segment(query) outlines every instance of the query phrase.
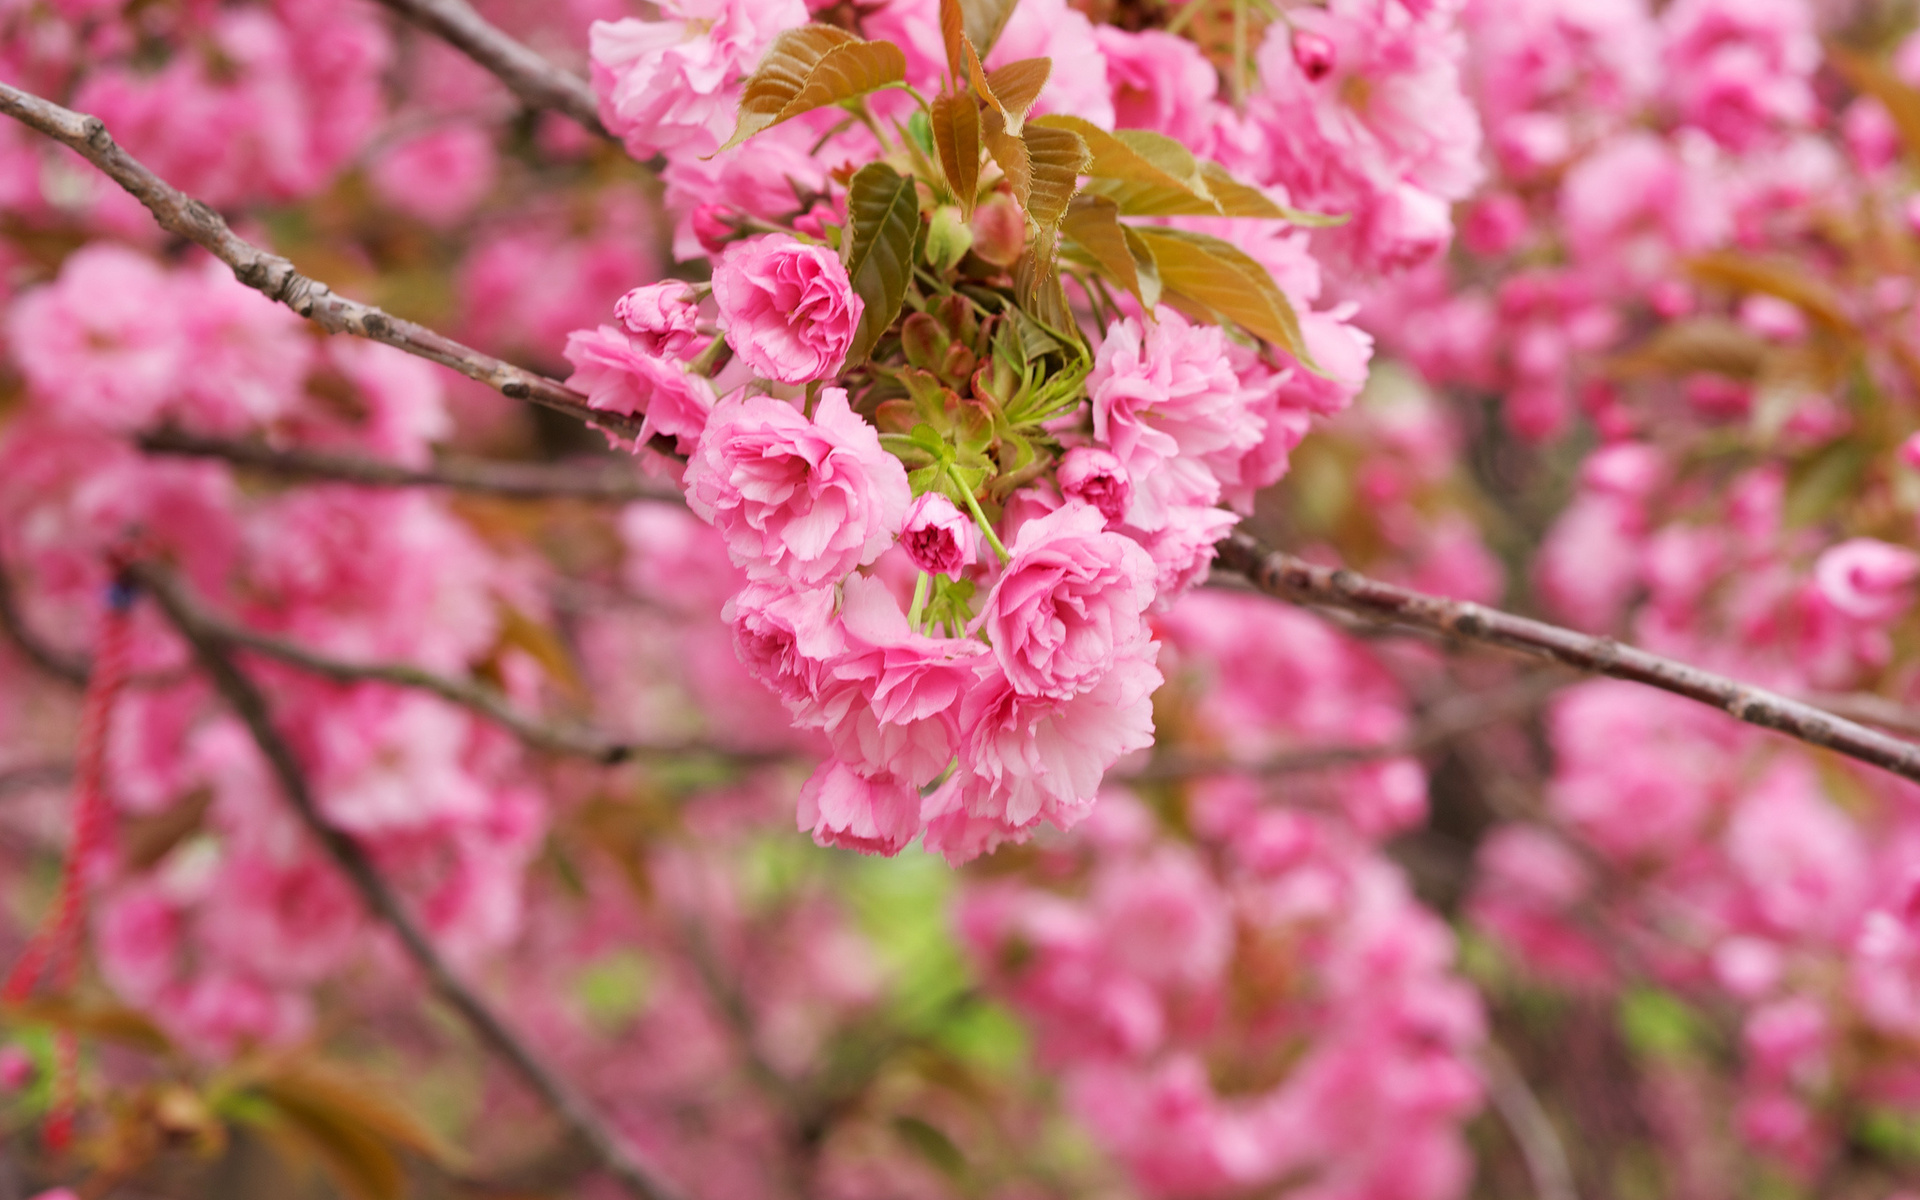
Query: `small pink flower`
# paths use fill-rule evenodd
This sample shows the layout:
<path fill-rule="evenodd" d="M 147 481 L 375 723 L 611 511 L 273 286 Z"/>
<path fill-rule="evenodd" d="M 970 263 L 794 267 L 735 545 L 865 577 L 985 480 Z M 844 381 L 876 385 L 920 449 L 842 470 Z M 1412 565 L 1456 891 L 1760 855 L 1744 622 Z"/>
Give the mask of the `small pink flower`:
<path fill-rule="evenodd" d="M 853 289 L 844 265 L 831 250 L 783 236 L 753 239 L 730 252 L 716 270 L 712 284 L 730 346 L 761 377 L 795 385 L 833 376 L 843 364 L 865 306 Z"/>
<path fill-rule="evenodd" d="M 1840 612 L 1864 621 L 1885 622 L 1902 613 L 1914 600 L 1913 585 L 1920 576 L 1920 556 L 1905 548 L 1868 538 L 1855 538 L 1827 549 L 1815 564 L 1815 582 L 1823 598 Z"/>
<path fill-rule="evenodd" d="M 957 580 L 961 572 L 976 560 L 975 535 L 971 519 L 963 513 L 943 494 L 931 492 L 916 499 L 908 510 L 901 542 L 909 556 L 920 570 L 935 574 L 945 574 Z"/>
<path fill-rule="evenodd" d="M 667 282 L 643 286 L 630 290 L 615 304 L 615 316 L 634 337 L 636 346 L 650 353 L 671 358 L 684 358 L 698 341 L 697 327 L 698 305 L 690 288 L 683 283 Z"/>
<path fill-rule="evenodd" d="M 17 1045 L 0 1046 L 0 1091 L 17 1091 L 28 1085 L 36 1074 L 36 1067 L 32 1058 L 24 1049 Z"/>
<path fill-rule="evenodd" d="M 1318 83 L 1333 71 L 1336 61 L 1336 53 L 1334 43 L 1324 35 L 1308 30 L 1294 30 L 1292 36 L 1292 51 L 1295 63 L 1310 82 Z"/>
<path fill-rule="evenodd" d="M 1133 489 L 1130 477 L 1118 457 L 1107 451 L 1093 447 L 1077 447 L 1067 452 L 1057 470 L 1056 479 L 1062 493 L 1068 499 L 1082 501 L 1099 510 L 1111 528 L 1123 519 L 1132 500 Z"/>
<path fill-rule="evenodd" d="M 827 388 L 822 392 L 812 421 L 788 403 L 764 395 L 731 401 L 716 409 L 689 463 L 684 481 L 689 507 L 726 537 L 731 558 L 757 580 L 784 578 L 796 587 L 819 587 L 873 561 L 894 542 L 912 498 L 903 465 L 881 447 L 876 430 L 850 409 L 845 389 Z"/>
<path fill-rule="evenodd" d="M 691 452 L 716 402 L 708 380 L 690 372 L 678 360 L 660 357 L 635 345 L 633 339 L 613 326 L 601 326 L 596 330 L 580 330 L 569 335 L 564 354 L 575 368 L 566 383 L 587 393 L 589 406 L 597 410 L 644 417 L 637 441 L 643 443 L 656 434 L 674 437 L 682 453 Z"/>
<path fill-rule="evenodd" d="M 920 797 L 918 789 L 887 776 L 867 779 L 839 760 L 824 762 L 802 788 L 798 804 L 798 828 L 811 833 L 817 845 L 841 847 L 890 856 L 902 850 L 920 832 Z"/>
<path fill-rule="evenodd" d="M 1132 654 L 1150 638 L 1142 615 L 1153 599 L 1154 563 L 1132 539 L 1107 531 L 1100 511 L 1079 502 L 1023 525 L 1012 549 L 1012 559 L 988 596 L 979 622 L 1013 690 L 1023 696 L 1069 697 L 1094 687 L 1123 655 Z"/>
<path fill-rule="evenodd" d="M 382 200 L 389 206 L 439 228 L 449 228 L 470 215 L 492 189 L 497 175 L 497 157 L 491 136 L 480 126 L 465 123 L 450 125 L 405 139 L 383 151 L 368 168 L 370 181 Z"/>

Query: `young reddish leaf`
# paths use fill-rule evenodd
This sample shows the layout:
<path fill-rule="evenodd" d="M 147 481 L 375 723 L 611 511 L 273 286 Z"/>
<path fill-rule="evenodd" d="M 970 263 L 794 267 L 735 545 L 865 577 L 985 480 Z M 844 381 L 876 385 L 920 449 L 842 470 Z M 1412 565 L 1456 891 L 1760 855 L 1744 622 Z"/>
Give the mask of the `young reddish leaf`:
<path fill-rule="evenodd" d="M 1079 177 L 1088 164 L 1089 154 L 1086 143 L 1072 130 L 1036 125 L 1021 135 L 1027 149 L 1031 173 L 1027 205 L 1028 216 L 1045 232 L 1057 228 L 1078 188 Z"/>
<path fill-rule="evenodd" d="M 1236 217 L 1257 217 L 1284 220 L 1296 226 L 1317 228 L 1343 225 L 1350 219 L 1344 214 L 1327 214 L 1298 209 L 1274 201 L 1262 191 L 1237 180 L 1218 163 L 1208 160 L 1200 162 L 1200 174 L 1221 215 Z"/>
<path fill-rule="evenodd" d="M 851 283 L 864 302 L 862 317 L 846 360 L 848 366 L 864 361 L 897 316 L 903 302 L 911 273 L 915 241 L 920 227 L 918 198 L 913 179 L 878 161 L 861 168 L 850 180 L 847 205 L 846 264 Z"/>
<path fill-rule="evenodd" d="M 1076 257 L 1089 263 L 1105 277 L 1130 293 L 1146 307 L 1147 302 L 1142 291 L 1137 263 L 1128 242 L 1125 228 L 1119 223 L 1117 206 L 1108 198 L 1096 196 L 1084 196 L 1074 199 L 1063 221 L 1062 230 L 1079 253 Z"/>
<path fill-rule="evenodd" d="M 1032 169 L 1028 144 L 1020 137 L 1008 131 L 1005 118 L 998 109 L 990 108 L 982 114 L 982 136 L 987 149 L 1004 174 L 1016 199 L 1024 210 L 1029 205 L 1032 183 Z"/>
<path fill-rule="evenodd" d="M 1733 251 L 1720 251 L 1696 257 L 1686 264 L 1689 273 L 1698 280 L 1739 290 L 1767 294 L 1794 304 L 1810 318 L 1834 333 L 1852 337 L 1856 329 L 1844 306 L 1827 283 L 1813 275 L 1803 266 L 1789 259 L 1756 257 Z"/>
<path fill-rule="evenodd" d="M 987 90 L 995 99 L 991 102 L 1008 117 L 1010 132 L 1021 132 L 1025 116 L 1039 96 L 1050 76 L 1052 63 L 1050 58 L 1039 57 L 1019 60 L 994 70 L 985 77 L 984 83 Z"/>
<path fill-rule="evenodd" d="M 737 128 L 722 149 L 730 149 L 765 129 L 813 109 L 838 103 L 905 80 L 905 55 L 889 42 L 866 42 L 833 26 L 810 25 L 780 33 L 747 82 L 740 104 Z"/>
<path fill-rule="evenodd" d="M 950 82 L 957 84 L 967 77 L 967 57 L 965 47 L 965 19 L 960 0 L 940 0 L 939 11 L 940 26 L 947 60 Z"/>
<path fill-rule="evenodd" d="M 958 93 L 941 93 L 931 104 L 930 127 L 944 175 L 964 218 L 970 220 L 977 200 L 982 150 L 980 115 L 975 99 L 970 92 L 963 90 Z"/>
<path fill-rule="evenodd" d="M 1314 368 L 1292 305 L 1264 267 L 1231 244 L 1206 235 L 1157 227 L 1136 227 L 1133 232 L 1151 248 L 1168 300 L 1197 318 L 1214 321 L 1230 320 L 1258 337 L 1278 345 L 1310 369 Z"/>
<path fill-rule="evenodd" d="M 1017 0 L 959 0 L 966 36 L 981 59 L 989 55 L 1001 35 L 1017 4 Z"/>

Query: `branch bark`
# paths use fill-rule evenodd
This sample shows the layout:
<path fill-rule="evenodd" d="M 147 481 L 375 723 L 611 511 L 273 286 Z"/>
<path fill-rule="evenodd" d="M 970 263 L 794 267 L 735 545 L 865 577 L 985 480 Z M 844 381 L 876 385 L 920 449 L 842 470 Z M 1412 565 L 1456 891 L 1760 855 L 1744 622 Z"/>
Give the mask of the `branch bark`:
<path fill-rule="evenodd" d="M 133 575 L 151 592 L 172 624 L 188 642 L 218 691 L 247 727 L 299 819 L 341 869 L 376 919 L 393 931 L 405 951 L 439 995 L 461 1015 L 477 1036 L 548 1103 L 567 1129 L 591 1149 L 605 1170 L 631 1195 L 646 1200 L 678 1200 L 679 1192 L 642 1161 L 604 1121 L 589 1101 L 543 1061 L 493 1009 L 458 976 L 355 840 L 329 824 L 320 811 L 293 750 L 276 730 L 265 697 L 232 659 L 236 644 L 184 599 L 162 570 L 144 564 L 133 567 Z"/>
<path fill-rule="evenodd" d="M 491 24 L 463 0 L 380 0 L 384 5 L 417 26 L 434 33 L 494 74 L 530 108 L 559 110 L 592 133 L 613 140 L 599 119 L 597 99 L 590 85 L 576 75 L 556 65 Z"/>
<path fill-rule="evenodd" d="M 1326 606 L 1471 642 L 1497 646 L 1592 673 L 1644 684 L 1720 709 L 1736 719 L 1828 749 L 1920 783 L 1920 747 L 1810 705 L 1605 638 L 1595 637 L 1475 604 L 1426 594 L 1378 581 L 1346 569 L 1321 566 L 1266 547 L 1245 534 L 1235 533 L 1219 547 L 1220 566 L 1244 576 L 1263 592 L 1290 601 Z"/>
<path fill-rule="evenodd" d="M 612 503 L 649 499 L 683 502 L 681 491 L 669 484 L 650 480 L 629 467 L 457 460 L 442 461 L 429 468 L 414 468 L 351 454 L 303 449 L 278 450 L 255 441 L 208 437 L 168 427 L 141 434 L 135 441 L 142 450 L 155 454 L 220 459 L 241 467 L 294 479 L 343 482 L 378 488 L 434 487 L 523 499 L 572 499 Z"/>
<path fill-rule="evenodd" d="M 150 563 L 139 568 L 141 581 L 169 611 L 191 622 L 191 627 L 227 646 L 260 654 L 321 677 L 344 683 L 375 682 L 429 692 L 498 724 L 532 746 L 554 753 L 587 758 L 607 764 L 625 761 L 639 754 L 678 754 L 700 749 L 689 745 L 654 746 L 611 739 L 597 732 L 545 722 L 519 711 L 497 692 L 471 681 L 449 677 L 404 663 L 349 663 L 317 653 L 294 642 L 246 628 L 220 617 L 195 598 L 173 573 Z"/>
<path fill-rule="evenodd" d="M 218 211 L 171 186 L 116 144 L 102 122 L 0 82 L 0 111 L 81 154 L 149 209 L 161 227 L 206 249 L 232 269 L 237 279 L 332 333 L 347 333 L 377 341 L 451 368 L 508 396 L 550 408 L 624 438 L 636 438 L 642 422 L 630 416 L 593 410 L 582 394 L 558 382 L 480 352 L 432 330 L 334 293 L 327 285 L 299 273 L 289 260 L 260 248 L 235 235 Z"/>

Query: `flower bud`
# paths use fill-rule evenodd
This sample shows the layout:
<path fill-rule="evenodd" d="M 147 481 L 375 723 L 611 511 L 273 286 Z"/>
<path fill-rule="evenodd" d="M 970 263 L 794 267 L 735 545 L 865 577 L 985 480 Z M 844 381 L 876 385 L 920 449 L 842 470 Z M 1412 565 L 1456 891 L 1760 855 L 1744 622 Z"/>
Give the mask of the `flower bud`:
<path fill-rule="evenodd" d="M 705 204 L 695 209 L 691 217 L 691 227 L 703 250 L 710 255 L 718 255 L 737 235 L 737 230 L 729 218 L 730 210 L 723 205 Z"/>
<path fill-rule="evenodd" d="M 1309 81 L 1317 83 L 1331 73 L 1334 68 L 1336 59 L 1334 46 L 1330 39 L 1320 34 L 1304 30 L 1294 30 L 1292 37 L 1292 51 L 1296 64 Z"/>
<path fill-rule="evenodd" d="M 1009 196 L 997 195 L 976 209 L 972 223 L 972 251 L 986 261 L 1000 267 L 1012 267 L 1018 260 L 1026 245 L 1026 220 L 1016 202 Z"/>
<path fill-rule="evenodd" d="M 917 567 L 932 574 L 945 574 L 956 580 L 964 569 L 975 561 L 974 531 L 970 518 L 964 514 L 943 494 L 931 492 L 917 498 L 908 510 L 901 539 L 902 544 Z"/>
<path fill-rule="evenodd" d="M 1056 477 L 1063 496 L 1087 503 L 1101 512 L 1110 528 L 1122 520 L 1132 500 L 1133 488 L 1125 467 L 1113 453 L 1093 447 L 1078 447 L 1067 452 L 1058 468 Z"/>
<path fill-rule="evenodd" d="M 1912 585 L 1920 578 L 1920 556 L 1910 550 L 1870 538 L 1855 538 L 1826 549 L 1816 562 L 1814 574 L 1817 589 L 1834 609 L 1860 620 L 1883 622 L 1901 614 L 1913 601 Z"/>
<path fill-rule="evenodd" d="M 636 346 L 654 354 L 670 357 L 683 357 L 684 353 L 698 338 L 697 329 L 698 306 L 688 285 L 678 282 L 666 282 L 632 289 L 616 302 L 614 311 L 616 317 L 634 337 Z"/>
<path fill-rule="evenodd" d="M 929 225 L 925 251 L 928 262 L 936 272 L 945 272 L 954 268 L 973 246 L 974 232 L 961 218 L 958 209 L 952 206 L 942 206 L 933 213 Z"/>

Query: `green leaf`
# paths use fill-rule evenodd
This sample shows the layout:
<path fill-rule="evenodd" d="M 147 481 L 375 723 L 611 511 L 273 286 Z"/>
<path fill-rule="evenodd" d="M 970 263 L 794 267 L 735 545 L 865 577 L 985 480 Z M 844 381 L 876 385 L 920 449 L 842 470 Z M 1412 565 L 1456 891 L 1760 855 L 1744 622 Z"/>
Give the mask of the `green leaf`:
<path fill-rule="evenodd" d="M 913 179 L 878 161 L 861 168 L 850 181 L 848 196 L 848 225 L 846 264 L 850 280 L 865 306 L 846 362 L 849 367 L 865 360 L 900 311 L 911 275 L 915 243 L 920 227 L 918 199 Z"/>
<path fill-rule="evenodd" d="M 1169 301 L 1196 318 L 1211 321 L 1230 320 L 1254 335 L 1282 347 L 1305 367 L 1315 370 L 1292 305 L 1264 267 L 1233 245 L 1207 235 L 1157 227 L 1137 227 L 1133 231 L 1151 250 Z"/>
<path fill-rule="evenodd" d="M 893 1118 L 894 1130 L 904 1144 L 952 1180 L 959 1181 L 967 1175 L 967 1165 L 964 1155 L 953 1141 L 940 1129 L 918 1117 L 902 1114 Z"/>
<path fill-rule="evenodd" d="M 1346 224 L 1350 218 L 1345 214 L 1327 214 L 1298 209 L 1275 202 L 1260 190 L 1237 180 L 1218 163 L 1208 160 L 1200 162 L 1200 176 L 1223 216 L 1279 219 L 1300 227 L 1332 227 Z"/>
<path fill-rule="evenodd" d="M 1130 215 L 1218 215 L 1219 210 L 1200 179 L 1197 165 L 1191 154 L 1174 141 L 1133 129 L 1117 136 L 1085 120 L 1062 113 L 1034 118 L 1029 127 L 1068 130 L 1078 135 L 1091 153 L 1084 172 L 1091 179 L 1087 190 L 1109 196 L 1123 213 Z"/>
<path fill-rule="evenodd" d="M 811 110 L 849 100 L 905 80 L 904 52 L 889 42 L 866 42 L 836 27 L 815 24 L 784 32 L 777 37 L 745 85 L 735 132 L 721 150 L 732 148 L 765 129 Z"/>
<path fill-rule="evenodd" d="M 1075 131 L 1036 125 L 1026 130 L 1022 137 L 1027 149 L 1030 174 L 1028 197 L 1024 204 L 1029 216 L 1041 230 L 1049 233 L 1058 227 L 1078 189 L 1079 178 L 1089 161 L 1088 145 Z M 1042 259 L 1044 265 L 1052 264 L 1051 241 L 1049 237 Z"/>
<path fill-rule="evenodd" d="M 957 94 L 943 93 L 932 101 L 930 125 L 941 168 L 964 218 L 970 221 L 977 200 L 982 149 L 980 115 L 973 94 L 963 90 Z"/>

